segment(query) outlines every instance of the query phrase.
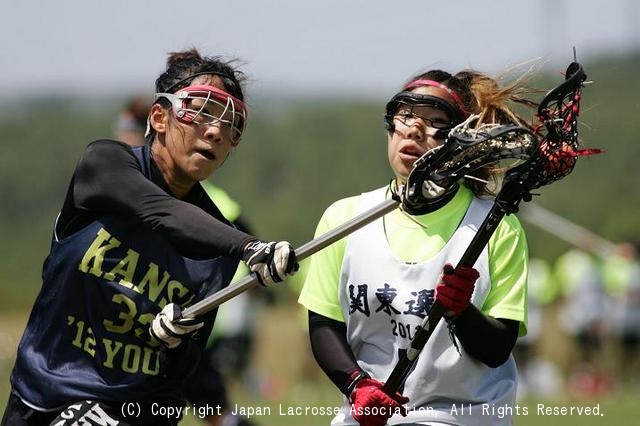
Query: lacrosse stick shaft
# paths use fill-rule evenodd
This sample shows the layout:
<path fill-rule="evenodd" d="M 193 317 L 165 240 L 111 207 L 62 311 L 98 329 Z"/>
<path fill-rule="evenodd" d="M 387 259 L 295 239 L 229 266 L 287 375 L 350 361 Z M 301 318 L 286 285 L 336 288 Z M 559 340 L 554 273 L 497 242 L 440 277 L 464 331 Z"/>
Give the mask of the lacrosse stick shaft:
<path fill-rule="evenodd" d="M 394 198 L 387 200 L 355 217 L 349 221 L 309 242 L 304 244 L 295 250 L 297 260 L 300 261 L 308 257 L 366 225 L 390 212 L 394 210 L 399 206 L 400 202 Z M 192 318 L 207 313 L 225 302 L 245 291 L 255 286 L 260 282 L 255 274 L 250 274 L 237 282 L 194 304 L 184 310 L 183 315 L 184 318 Z"/>
<path fill-rule="evenodd" d="M 516 181 L 506 182 L 485 219 L 456 266 L 472 267 L 487 244 L 505 214 L 514 210 L 521 198 L 521 183 Z M 406 351 L 401 354 L 399 359 L 384 385 L 382 390 L 387 394 L 392 395 L 399 391 L 408 377 L 420 354 L 426 345 L 438 324 L 446 312 L 446 308 L 436 301 L 432 305 Z"/>

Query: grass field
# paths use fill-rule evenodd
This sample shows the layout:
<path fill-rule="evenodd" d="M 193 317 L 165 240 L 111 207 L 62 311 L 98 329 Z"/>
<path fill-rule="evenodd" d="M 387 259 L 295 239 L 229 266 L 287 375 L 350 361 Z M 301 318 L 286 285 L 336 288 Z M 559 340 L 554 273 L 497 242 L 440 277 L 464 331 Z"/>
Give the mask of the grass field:
<path fill-rule="evenodd" d="M 231 385 L 232 400 L 240 407 L 257 412 L 251 418 L 258 426 L 317 426 L 330 424 L 330 416 L 314 415 L 280 415 L 290 408 L 299 412 L 312 411 L 320 407 L 337 407 L 340 402 L 338 395 L 326 378 L 318 370 L 308 351 L 306 334 L 300 323 L 298 313 L 292 309 L 277 308 L 265 311 L 259 322 L 262 326 L 253 358 L 253 381 L 250 387 L 238 382 Z M 563 393 L 542 398 L 526 399 L 518 403 L 519 413 L 514 416 L 516 426 L 584 426 L 597 425 L 636 426 L 640 415 L 640 392 L 636 386 L 618 386 L 605 397 L 581 399 L 572 398 Z M 9 390 L 9 374 L 13 364 L 16 346 L 22 332 L 28 312 L 0 312 L 0 408 L 4 408 Z M 545 415 L 538 411 L 538 403 L 548 407 L 599 407 L 600 416 L 570 415 Z M 181 424 L 187 426 L 204 425 L 196 416 L 188 416 Z"/>

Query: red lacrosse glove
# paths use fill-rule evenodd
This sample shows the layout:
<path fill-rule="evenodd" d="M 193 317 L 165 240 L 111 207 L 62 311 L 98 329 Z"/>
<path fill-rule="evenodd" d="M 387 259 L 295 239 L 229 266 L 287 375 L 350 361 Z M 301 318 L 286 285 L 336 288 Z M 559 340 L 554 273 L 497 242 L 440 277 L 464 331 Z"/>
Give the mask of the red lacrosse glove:
<path fill-rule="evenodd" d="M 408 398 L 396 392 L 394 396 L 390 396 L 381 389 L 385 385 L 377 380 L 369 378 L 365 378 L 358 381 L 349 399 L 352 405 L 351 410 L 352 416 L 361 426 L 384 426 L 390 417 L 399 412 L 402 416 L 406 416 L 406 408 L 401 405 L 410 402 Z"/>
<path fill-rule="evenodd" d="M 451 318 L 460 315 L 470 304 L 476 281 L 479 277 L 478 271 L 471 267 L 458 266 L 454 269 L 452 265 L 447 263 L 443 269 L 443 274 L 440 282 L 436 285 L 435 300 L 448 310 L 444 317 Z"/>

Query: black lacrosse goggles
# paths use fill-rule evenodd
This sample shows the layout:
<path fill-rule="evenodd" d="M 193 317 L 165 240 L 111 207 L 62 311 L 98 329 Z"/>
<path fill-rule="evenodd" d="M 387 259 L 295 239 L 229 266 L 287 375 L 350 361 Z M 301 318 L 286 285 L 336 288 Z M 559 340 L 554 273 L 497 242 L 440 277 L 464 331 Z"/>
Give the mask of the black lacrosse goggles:
<path fill-rule="evenodd" d="M 195 124 L 203 126 L 214 125 L 220 126 L 222 130 L 228 132 L 228 136 L 234 146 L 238 145 L 246 124 L 247 112 L 245 103 L 239 99 L 216 87 L 208 85 L 195 85 L 183 88 L 174 93 L 155 93 L 155 100 L 163 98 L 168 100 L 171 104 L 174 115 L 180 121 L 186 124 Z"/>
<path fill-rule="evenodd" d="M 391 132 L 395 131 L 395 125 L 394 120 L 398 120 L 409 127 L 419 117 L 428 126 L 436 129 L 434 136 L 435 139 L 445 139 L 449 131 L 456 125 L 464 120 L 462 113 L 448 102 L 441 98 L 436 96 L 420 94 L 409 91 L 403 91 L 396 94 L 386 105 L 384 120 L 387 131 Z M 434 108 L 443 111 L 449 119 L 448 121 L 440 119 L 430 119 L 423 116 L 418 113 L 420 108 Z"/>

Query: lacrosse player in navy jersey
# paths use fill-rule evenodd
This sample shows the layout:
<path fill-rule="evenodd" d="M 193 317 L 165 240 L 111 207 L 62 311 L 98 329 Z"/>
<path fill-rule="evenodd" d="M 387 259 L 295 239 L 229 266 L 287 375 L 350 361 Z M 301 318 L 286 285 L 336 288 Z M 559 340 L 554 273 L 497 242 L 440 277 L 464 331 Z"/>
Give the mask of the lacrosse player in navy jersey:
<path fill-rule="evenodd" d="M 181 319 L 182 309 L 227 286 L 241 259 L 266 287 L 281 281 L 298 269 L 294 251 L 287 242 L 262 241 L 231 226 L 199 184 L 221 166 L 238 145 L 248 117 L 241 85 L 243 74 L 218 57 L 202 57 L 195 49 L 169 54 L 166 70 L 157 78 L 155 98 L 149 114 L 150 133 L 147 146 L 135 147 L 112 140 L 99 140 L 89 144 L 76 167 L 64 203 L 55 223 L 50 252 L 43 265 L 43 283 L 21 340 L 11 378 L 12 387 L 2 425 L 83 424 L 155 425 L 176 424 L 183 415 L 178 409 L 185 404 L 181 384 L 202 353 L 215 319 L 215 311 L 199 319 Z"/>
<path fill-rule="evenodd" d="M 229 400 L 224 375 L 241 373 L 246 367 L 251 353 L 256 305 L 248 312 L 248 304 L 253 304 L 251 295 L 259 293 L 244 292 L 224 304 L 216 315 L 216 322 L 200 361 L 185 382 L 184 393 L 188 403 L 205 415 L 199 416 L 204 423 L 215 426 L 222 424 L 226 426 L 248 426 L 253 425 L 249 420 L 239 415 L 233 415 L 230 409 L 232 405 Z M 124 109 L 120 111 L 114 124 L 114 138 L 133 146 L 145 145 L 145 136 L 149 112 L 151 105 L 144 97 L 136 96 L 128 101 Z M 221 188 L 215 185 L 208 179 L 199 183 L 207 194 L 214 202 L 224 217 L 232 223 L 234 227 L 246 233 L 253 233 L 242 214 L 240 205 Z M 248 270 L 245 266 L 239 265 L 233 280 L 246 275 Z M 234 335 L 228 337 L 225 333 L 225 327 L 235 330 Z M 226 371 L 222 367 L 230 365 L 238 367 Z M 236 356 L 228 357 L 231 350 Z M 269 294 L 264 292 L 259 292 L 260 296 Z M 212 408 L 220 406 L 220 410 Z"/>
<path fill-rule="evenodd" d="M 491 207 L 490 186 L 496 168 L 485 167 L 460 183 L 425 196 L 422 200 L 386 215 L 312 256 L 304 286 L 299 301 L 308 309 L 311 347 L 318 364 L 344 396 L 344 405 L 331 424 L 377 426 L 388 424 L 454 425 L 506 425 L 512 422 L 511 412 L 504 411 L 514 405 L 517 375 L 511 352 L 518 336 L 526 333 L 526 299 L 527 247 L 522 228 L 515 216 L 505 216 L 473 267 L 455 267 Z M 317 227 L 318 236 L 390 198 L 406 181 L 416 160 L 428 151 L 441 145 L 449 131 L 472 114 L 479 114 L 478 123 L 509 123 L 527 125 L 512 109 L 512 101 L 518 101 L 524 89 L 518 82 L 501 88 L 495 80 L 475 71 L 466 71 L 453 75 L 437 69 L 412 78 L 386 105 L 387 151 L 394 179 L 389 186 L 335 202 L 326 210 Z M 437 327 L 400 392 L 389 396 L 381 388 L 399 359 L 399 351 L 408 348 L 417 328 L 435 300 L 446 308 L 445 320 Z"/>

